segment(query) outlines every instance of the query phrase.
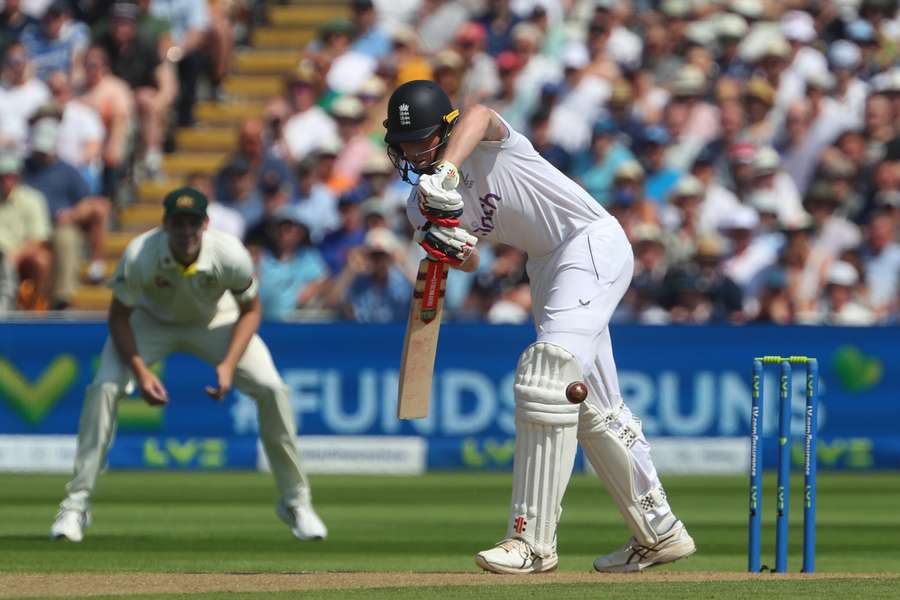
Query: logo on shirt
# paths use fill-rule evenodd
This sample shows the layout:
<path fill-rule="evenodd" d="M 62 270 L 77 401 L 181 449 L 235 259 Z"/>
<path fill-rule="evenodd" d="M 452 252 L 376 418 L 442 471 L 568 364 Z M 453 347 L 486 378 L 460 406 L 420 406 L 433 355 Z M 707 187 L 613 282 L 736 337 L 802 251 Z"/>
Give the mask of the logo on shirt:
<path fill-rule="evenodd" d="M 460 175 L 462 180 L 463 185 L 468 189 L 472 189 L 474 184 L 474 180 L 467 174 L 460 171 Z"/>
<path fill-rule="evenodd" d="M 495 229 L 494 216 L 498 208 L 498 204 L 501 200 L 501 197 L 493 193 L 489 193 L 479 198 L 479 203 L 483 213 L 480 223 L 476 221 L 472 224 L 476 227 L 471 231 L 475 235 L 482 237 L 487 236 Z"/>
<path fill-rule="evenodd" d="M 411 125 L 411 119 L 409 110 L 410 108 L 409 104 L 404 103 L 398 106 L 399 116 L 401 125 L 406 126 Z"/>

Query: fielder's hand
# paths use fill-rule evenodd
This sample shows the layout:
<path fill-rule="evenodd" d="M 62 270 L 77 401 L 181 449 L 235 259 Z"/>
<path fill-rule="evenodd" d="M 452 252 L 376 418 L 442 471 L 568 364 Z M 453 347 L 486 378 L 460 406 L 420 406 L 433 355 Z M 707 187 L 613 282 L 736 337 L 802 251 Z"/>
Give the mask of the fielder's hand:
<path fill-rule="evenodd" d="M 418 203 L 420 211 L 430 222 L 447 227 L 457 227 L 459 223 L 459 218 L 463 213 L 463 203 L 461 195 L 456 191 L 459 181 L 458 169 L 450 161 L 442 161 L 436 166 L 433 174 L 423 175 L 418 179 Z"/>
<path fill-rule="evenodd" d="M 148 370 L 141 378 L 139 382 L 140 393 L 149 406 L 160 406 L 168 404 L 168 397 L 166 389 L 158 377 Z"/>
<path fill-rule="evenodd" d="M 221 402 L 230 390 L 232 386 L 234 367 L 221 362 L 216 368 L 218 387 L 208 386 L 205 388 L 208 395 L 216 401 Z"/>
<path fill-rule="evenodd" d="M 415 232 L 414 238 L 427 252 L 430 258 L 437 261 L 447 263 L 455 267 L 462 265 L 471 255 L 477 242 L 478 238 L 459 227 L 447 227 L 427 222 L 423 227 Z"/>

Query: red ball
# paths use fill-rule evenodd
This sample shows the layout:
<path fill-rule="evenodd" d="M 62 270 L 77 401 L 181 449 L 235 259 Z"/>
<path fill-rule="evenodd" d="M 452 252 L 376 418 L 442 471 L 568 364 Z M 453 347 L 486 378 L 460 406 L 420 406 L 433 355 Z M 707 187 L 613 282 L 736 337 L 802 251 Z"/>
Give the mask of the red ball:
<path fill-rule="evenodd" d="M 578 404 L 582 402 L 587 398 L 588 390 L 585 384 L 579 381 L 576 381 L 569 384 L 566 389 L 566 397 L 569 402 L 574 404 Z"/>

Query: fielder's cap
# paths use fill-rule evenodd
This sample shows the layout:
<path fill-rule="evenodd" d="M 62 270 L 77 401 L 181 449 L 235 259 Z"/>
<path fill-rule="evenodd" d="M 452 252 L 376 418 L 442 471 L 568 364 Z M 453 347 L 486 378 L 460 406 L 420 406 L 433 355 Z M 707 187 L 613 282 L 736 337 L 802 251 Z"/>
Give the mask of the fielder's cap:
<path fill-rule="evenodd" d="M 859 280 L 858 273 L 851 263 L 843 261 L 835 261 L 829 270 L 828 274 L 827 283 L 831 285 L 835 285 L 851 287 L 857 284 Z"/>
<path fill-rule="evenodd" d="M 759 149 L 756 153 L 752 160 L 752 166 L 754 175 L 764 175 L 776 171 L 780 165 L 781 159 L 777 152 L 774 148 L 766 146 Z"/>
<path fill-rule="evenodd" d="M 616 171 L 614 179 L 621 181 L 641 181 L 644 177 L 644 171 L 640 164 L 634 160 L 626 160 L 620 165 Z"/>
<path fill-rule="evenodd" d="M 738 205 L 733 208 L 723 217 L 719 223 L 719 228 L 724 231 L 747 230 L 752 231 L 758 226 L 759 220 L 757 212 L 749 206 L 743 205 Z"/>
<path fill-rule="evenodd" d="M 780 21 L 781 31 L 787 40 L 808 43 L 816 38 L 816 33 L 814 21 L 812 17 L 809 13 L 798 10 L 791 10 L 782 15 Z"/>
<path fill-rule="evenodd" d="M 20 173 L 22 165 L 21 160 L 14 151 L 8 150 L 2 150 L 0 153 L 0 175 L 16 174 Z"/>
<path fill-rule="evenodd" d="M 55 154 L 59 138 L 59 121 L 53 118 L 47 117 L 40 119 L 33 124 L 30 133 L 30 147 L 32 151 L 47 154 Z"/>
<path fill-rule="evenodd" d="M 683 175 L 678 181 L 674 187 L 671 196 L 674 199 L 690 197 L 698 197 L 703 195 L 704 191 L 704 187 L 701 181 L 696 177 L 692 175 Z"/>
<path fill-rule="evenodd" d="M 852 70 L 858 67 L 862 58 L 860 49 L 855 43 L 845 40 L 837 40 L 828 48 L 828 59 L 833 69 Z"/>
<path fill-rule="evenodd" d="M 205 218 L 207 214 L 208 201 L 206 196 L 198 190 L 192 187 L 184 186 L 171 191 L 164 198 L 163 203 L 166 216 L 182 214 L 199 216 Z"/>

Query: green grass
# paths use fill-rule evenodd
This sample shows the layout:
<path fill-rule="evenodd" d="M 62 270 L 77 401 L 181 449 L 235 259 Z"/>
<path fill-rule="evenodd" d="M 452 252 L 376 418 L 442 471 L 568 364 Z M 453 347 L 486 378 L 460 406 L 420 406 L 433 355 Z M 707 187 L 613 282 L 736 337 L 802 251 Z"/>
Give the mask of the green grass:
<path fill-rule="evenodd" d="M 387 571 L 476 572 L 472 555 L 503 537 L 511 482 L 510 474 L 431 474 L 422 477 L 316 476 L 312 480 L 315 506 L 329 527 L 329 539 L 318 543 L 295 541 L 274 514 L 275 490 L 270 476 L 254 473 L 178 473 L 116 472 L 103 475 L 94 502 L 94 522 L 82 544 L 53 543 L 46 539 L 66 477 L 0 474 L 0 572 L 214 572 Z M 817 572 L 900 572 L 897 542 L 900 537 L 900 478 L 896 473 L 855 475 L 819 473 Z M 742 571 L 746 569 L 747 485 L 744 477 L 669 477 L 664 479 L 671 502 L 699 545 L 697 555 L 663 569 L 671 571 Z M 595 477 L 574 476 L 566 497 L 559 535 L 560 571 L 588 571 L 593 558 L 620 546 L 630 535 Z M 640 575 L 634 583 L 603 583 L 604 598 L 635 597 L 637 584 L 642 592 L 667 597 L 742 597 L 757 592 L 776 597 L 779 589 L 793 598 L 831 596 L 885 597 L 898 586 L 898 580 L 782 581 L 640 583 Z M 455 598 L 526 597 L 534 590 L 560 598 L 586 597 L 594 584 L 550 584 L 537 587 L 439 588 L 429 595 L 426 588 L 304 593 L 304 597 L 339 598 Z M 793 482 L 790 571 L 799 571 L 802 529 L 800 479 Z M 764 564 L 774 563 L 774 480 L 765 480 Z M 280 594 L 234 594 L 232 598 L 269 598 Z M 213 598 L 217 595 L 191 594 L 189 598 Z"/>

